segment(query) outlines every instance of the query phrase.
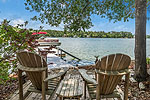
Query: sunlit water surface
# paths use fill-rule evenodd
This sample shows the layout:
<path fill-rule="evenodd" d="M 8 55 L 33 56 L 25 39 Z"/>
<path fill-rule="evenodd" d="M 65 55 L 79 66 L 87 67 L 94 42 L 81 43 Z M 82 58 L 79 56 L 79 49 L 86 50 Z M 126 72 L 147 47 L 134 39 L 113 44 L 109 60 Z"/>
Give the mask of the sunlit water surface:
<path fill-rule="evenodd" d="M 66 51 L 83 60 L 91 61 L 95 61 L 95 57 L 93 56 L 99 56 L 99 58 L 100 58 L 109 54 L 118 53 L 123 53 L 129 55 L 133 60 L 134 58 L 134 51 L 135 43 L 135 39 L 131 39 L 113 38 L 59 38 L 60 42 L 61 40 L 61 45 L 60 47 Z M 150 39 L 147 39 L 147 56 L 150 56 Z"/>

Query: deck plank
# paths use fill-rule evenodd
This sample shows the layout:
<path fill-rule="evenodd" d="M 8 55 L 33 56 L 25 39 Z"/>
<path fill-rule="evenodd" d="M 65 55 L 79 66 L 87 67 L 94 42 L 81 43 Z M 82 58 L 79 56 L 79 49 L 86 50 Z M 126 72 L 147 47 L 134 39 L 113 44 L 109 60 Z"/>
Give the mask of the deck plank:
<path fill-rule="evenodd" d="M 39 93 L 37 93 L 31 92 L 26 98 L 25 100 L 41 100 L 42 99 L 42 95 Z M 9 100 L 19 100 L 19 92 L 17 89 L 16 93 L 15 91 L 13 95 L 12 94 Z M 24 94 L 26 90 L 27 92 L 27 90 L 31 84 L 30 80 L 29 82 L 28 80 L 23 86 L 24 92 Z M 72 78 L 76 78 L 75 77 L 79 79 L 78 81 L 83 82 L 84 81 L 79 81 L 83 79 L 79 76 L 81 75 L 75 74 L 77 75 L 72 76 L 74 75 L 69 76 L 65 76 L 68 78 L 68 77 Z M 86 94 L 87 96 L 86 99 L 84 99 L 83 95 L 80 100 L 85 100 L 89 100 L 89 95 L 87 91 Z M 56 93 L 52 99 L 53 100 L 60 100 L 58 96 L 57 97 Z M 104 100 L 119 100 L 117 98 L 113 98 L 111 99 L 101 99 Z M 49 100 L 47 99 L 51 97 L 48 95 L 46 95 L 46 100 Z M 123 92 L 123 90 L 122 92 L 120 88 L 117 89 L 119 89 L 122 94 Z M 71 91 L 70 96 L 72 93 Z M 84 83 L 80 83 L 82 84 Z M 123 95 L 122 96 L 123 98 Z"/>
<path fill-rule="evenodd" d="M 9 99 L 11 100 L 15 100 L 19 99 L 19 90 L 15 91 L 14 93 L 10 95 Z M 27 90 L 31 84 L 30 80 L 29 82 L 28 80 L 23 86 L 23 96 L 27 91 Z"/>

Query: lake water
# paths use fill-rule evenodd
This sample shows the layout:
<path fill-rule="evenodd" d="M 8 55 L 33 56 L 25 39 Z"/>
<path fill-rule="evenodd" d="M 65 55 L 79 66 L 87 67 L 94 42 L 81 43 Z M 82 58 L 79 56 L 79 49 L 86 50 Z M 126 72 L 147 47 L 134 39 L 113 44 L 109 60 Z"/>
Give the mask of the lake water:
<path fill-rule="evenodd" d="M 123 53 L 129 55 L 133 60 L 134 58 L 134 51 L 135 39 L 131 39 L 113 38 L 59 38 L 60 42 L 61 40 L 61 45 L 60 47 L 66 51 L 83 60 L 94 61 L 95 61 L 95 57 L 93 57 L 98 55 L 99 57 L 100 58 L 106 55 L 114 53 Z M 150 56 L 150 39 L 147 39 L 147 56 Z"/>

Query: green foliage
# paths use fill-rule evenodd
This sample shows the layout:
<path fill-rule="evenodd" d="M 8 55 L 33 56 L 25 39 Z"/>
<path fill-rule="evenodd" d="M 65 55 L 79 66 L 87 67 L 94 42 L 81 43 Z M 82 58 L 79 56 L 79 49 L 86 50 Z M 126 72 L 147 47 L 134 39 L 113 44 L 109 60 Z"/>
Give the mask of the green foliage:
<path fill-rule="evenodd" d="M 150 64 L 150 58 L 148 56 L 146 59 L 147 64 Z"/>
<path fill-rule="evenodd" d="M 126 32 L 120 31 L 122 32 L 116 32 L 114 31 L 106 33 L 107 32 L 102 31 L 96 32 L 90 31 L 86 32 L 82 31 L 78 32 L 72 32 L 64 31 L 66 32 L 61 31 L 51 30 L 43 30 L 45 31 L 49 34 L 47 34 L 44 36 L 51 37 L 73 37 L 88 38 L 86 37 L 91 38 L 133 38 L 134 37 L 131 32 Z"/>
<path fill-rule="evenodd" d="M 11 74 L 7 71 L 10 71 L 11 68 L 11 72 L 13 72 L 17 65 L 16 54 L 17 51 L 22 50 L 32 50 L 33 46 L 32 47 L 31 41 L 34 41 L 34 36 L 31 35 L 32 33 L 25 29 L 14 27 L 13 28 L 10 24 L 9 26 L 9 21 L 5 20 L 1 23 L 0 28 L 0 84 L 5 82 L 5 81 L 9 79 L 8 74 Z M 28 22 L 25 22 L 25 26 L 27 23 Z M 20 25 L 18 27 L 22 26 L 24 25 Z"/>
<path fill-rule="evenodd" d="M 1 84 L 8 80 L 9 79 L 8 75 L 10 74 L 8 72 L 10 68 L 9 62 L 7 61 L 4 61 L 0 62 L 0 84 Z"/>
<path fill-rule="evenodd" d="M 150 35 L 145 36 L 148 38 L 150 38 Z"/>
<path fill-rule="evenodd" d="M 33 11 L 35 11 L 39 13 L 39 15 L 32 18 L 34 20 L 39 20 L 44 23 L 45 22 L 50 25 L 54 26 L 58 26 L 61 22 L 62 23 L 66 26 L 64 27 L 65 31 L 66 29 L 72 32 L 73 31 L 77 32 L 82 30 L 85 31 L 85 29 L 88 29 L 92 27 L 91 16 L 93 14 L 100 15 L 101 18 L 107 18 L 110 20 L 114 19 L 114 22 L 124 20 L 124 21 L 128 21 L 129 18 L 134 18 L 135 15 L 134 10 L 134 0 L 24 0 L 26 1 L 25 3 L 26 9 L 32 12 Z"/>

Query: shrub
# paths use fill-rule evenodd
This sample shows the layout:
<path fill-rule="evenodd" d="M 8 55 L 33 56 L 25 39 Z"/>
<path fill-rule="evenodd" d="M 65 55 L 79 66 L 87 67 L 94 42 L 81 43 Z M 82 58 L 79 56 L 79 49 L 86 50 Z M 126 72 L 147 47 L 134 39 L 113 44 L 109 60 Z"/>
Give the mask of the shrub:
<path fill-rule="evenodd" d="M 17 65 L 16 53 L 18 50 L 22 50 L 26 49 L 27 50 L 31 50 L 32 52 L 34 45 L 31 43 L 35 41 L 35 38 L 29 30 L 21 28 L 17 28 L 20 26 L 14 27 L 10 25 L 9 26 L 9 21 L 5 20 L 1 23 L 0 28 L 0 84 L 4 83 L 9 79 L 8 75 L 9 77 L 10 72 L 13 72 Z M 19 25 L 22 26 L 24 25 Z"/>
<path fill-rule="evenodd" d="M 146 60 L 147 64 L 150 64 L 150 57 L 147 57 Z"/>

